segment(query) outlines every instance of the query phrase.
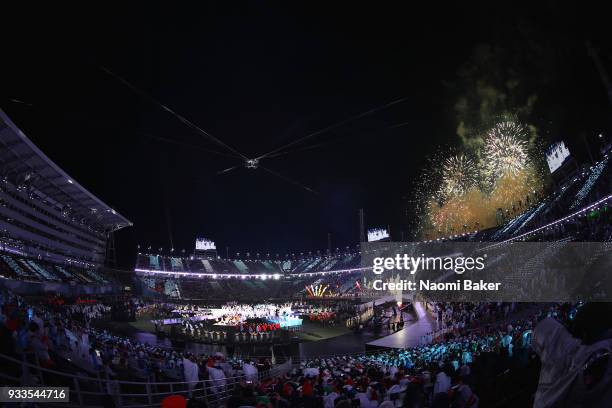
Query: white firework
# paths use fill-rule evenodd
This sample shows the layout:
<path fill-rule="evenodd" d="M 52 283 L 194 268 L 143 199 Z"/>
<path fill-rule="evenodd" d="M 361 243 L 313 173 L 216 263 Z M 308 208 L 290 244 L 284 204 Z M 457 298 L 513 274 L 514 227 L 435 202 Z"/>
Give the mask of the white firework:
<path fill-rule="evenodd" d="M 485 138 L 482 156 L 484 171 L 488 179 L 494 180 L 498 179 L 508 174 L 515 175 L 526 168 L 529 164 L 529 157 L 527 141 L 528 133 L 528 129 L 524 126 L 518 123 L 511 121 L 505 121 L 497 124 L 490 130 Z"/>
<path fill-rule="evenodd" d="M 474 161 L 462 153 L 446 159 L 442 167 L 442 183 L 440 193 L 445 198 L 462 195 L 477 184 L 478 180 L 478 172 Z"/>

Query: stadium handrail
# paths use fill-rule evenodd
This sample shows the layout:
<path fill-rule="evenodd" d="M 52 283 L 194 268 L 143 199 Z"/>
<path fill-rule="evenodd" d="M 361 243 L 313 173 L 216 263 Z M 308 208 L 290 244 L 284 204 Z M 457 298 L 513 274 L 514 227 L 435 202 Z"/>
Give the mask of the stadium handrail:
<path fill-rule="evenodd" d="M 95 377 L 73 374 L 42 367 L 38 364 L 33 364 L 26 361 L 27 354 L 23 353 L 21 360 L 0 353 L 0 365 L 4 368 L 0 373 L 0 377 L 6 385 L 34 385 L 31 380 L 38 375 L 41 382 L 35 385 L 45 385 L 42 373 L 53 375 L 53 386 L 57 386 L 59 383 L 70 388 L 70 402 L 64 406 L 71 406 L 73 402 L 81 406 L 97 407 L 102 406 L 103 402 L 102 398 L 109 396 L 113 399 L 117 407 L 132 408 L 158 407 L 164 397 L 177 394 L 189 395 L 188 384 L 196 384 L 191 392 L 195 395 L 202 396 L 206 401 L 208 405 L 215 404 L 219 405 L 229 397 L 238 383 L 247 378 L 243 375 L 216 379 L 201 380 L 188 382 L 184 381 L 170 381 L 166 382 L 154 381 L 132 381 L 103 378 L 99 374 Z M 257 373 L 259 380 L 271 377 L 282 376 L 293 368 L 293 361 L 289 359 L 284 363 L 274 366 L 268 370 Z M 145 393 L 127 392 L 121 392 L 122 385 L 133 387 L 138 386 L 143 387 Z M 21 376 L 12 376 L 7 374 L 9 365 L 20 368 Z M 123 402 L 131 398 L 139 398 L 146 401 L 146 403 L 134 404 Z M 97 391 L 89 391 L 81 389 L 81 385 L 86 384 L 90 386 L 97 387 Z M 159 387 L 169 387 L 169 391 L 159 391 Z M 92 399 L 100 403 L 88 404 Z M 65 404 L 53 404 L 58 407 Z M 201 383 L 201 387 L 196 386 Z M 90 399 L 86 399 L 89 395 Z"/>

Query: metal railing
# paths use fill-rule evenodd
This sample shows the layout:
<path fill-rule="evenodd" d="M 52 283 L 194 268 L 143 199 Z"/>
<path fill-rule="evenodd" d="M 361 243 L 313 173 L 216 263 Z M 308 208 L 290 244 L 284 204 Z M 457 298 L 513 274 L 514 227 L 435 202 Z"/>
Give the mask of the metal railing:
<path fill-rule="evenodd" d="M 70 387 L 70 403 L 56 403 L 52 406 L 67 406 L 100 407 L 112 401 L 116 407 L 129 408 L 138 408 L 159 407 L 164 398 L 171 395 L 182 395 L 188 398 L 203 399 L 209 407 L 220 406 L 231 396 L 237 386 L 247 378 L 243 375 L 217 379 L 210 379 L 191 382 L 131 381 L 116 380 L 101 372 L 95 376 L 78 375 L 41 367 L 35 357 L 30 361 L 30 355 L 22 354 L 20 359 L 0 354 L 0 379 L 2 384 L 9 386 L 43 386 Z M 258 380 L 282 375 L 290 371 L 293 365 L 292 360 L 275 366 L 268 370 L 258 373 Z"/>

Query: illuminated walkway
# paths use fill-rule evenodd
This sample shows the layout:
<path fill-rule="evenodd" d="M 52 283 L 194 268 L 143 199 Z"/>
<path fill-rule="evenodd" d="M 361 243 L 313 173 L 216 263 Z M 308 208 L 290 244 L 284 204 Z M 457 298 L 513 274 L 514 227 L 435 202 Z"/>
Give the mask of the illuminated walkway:
<path fill-rule="evenodd" d="M 300 356 L 303 358 L 311 358 L 323 355 L 335 355 L 361 353 L 366 351 L 366 345 L 397 348 L 410 347 L 419 345 L 421 336 L 431 332 L 435 326 L 435 321 L 425 310 L 423 305 L 419 302 L 413 304 L 418 319 L 408 320 L 411 317 L 408 313 L 404 313 L 405 323 L 404 329 L 388 336 L 380 337 L 380 334 L 376 334 L 369 330 L 365 330 L 360 333 L 351 333 L 319 341 L 300 343 Z"/>
<path fill-rule="evenodd" d="M 435 321 L 426 311 L 422 303 L 417 301 L 414 305 L 418 319 L 413 322 L 407 322 L 402 330 L 374 341 L 367 343 L 370 346 L 384 347 L 399 348 L 412 347 L 420 345 L 422 336 L 434 330 L 435 326 Z"/>

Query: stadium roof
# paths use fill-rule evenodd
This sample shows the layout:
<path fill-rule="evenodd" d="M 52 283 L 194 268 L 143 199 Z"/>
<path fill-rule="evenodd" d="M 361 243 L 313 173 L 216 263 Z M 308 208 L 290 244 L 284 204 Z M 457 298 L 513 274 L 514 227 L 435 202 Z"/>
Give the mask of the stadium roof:
<path fill-rule="evenodd" d="M 19 188 L 25 188 L 30 193 L 45 201 L 64 215 L 100 231 L 113 231 L 133 224 L 82 186 L 67 174 L 30 141 L 25 135 L 0 108 L 0 178 L 10 181 Z"/>

